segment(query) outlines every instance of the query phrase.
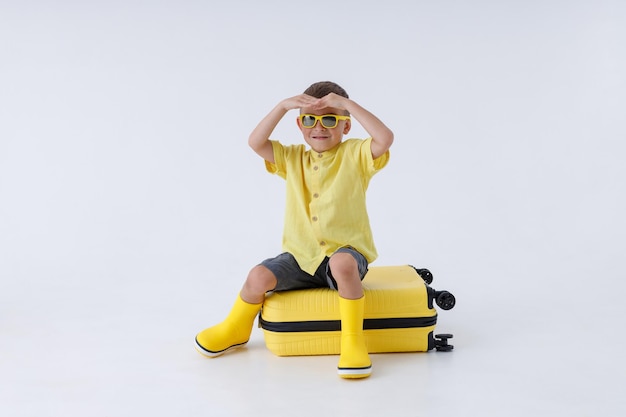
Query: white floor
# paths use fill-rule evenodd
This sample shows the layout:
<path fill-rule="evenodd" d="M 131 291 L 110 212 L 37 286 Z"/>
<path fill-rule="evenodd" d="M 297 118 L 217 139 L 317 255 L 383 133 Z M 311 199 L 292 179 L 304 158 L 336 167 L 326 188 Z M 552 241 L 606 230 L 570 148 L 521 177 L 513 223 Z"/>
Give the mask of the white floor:
<path fill-rule="evenodd" d="M 271 9 L 253 1 L 226 2 L 166 1 L 153 5 L 129 1 L 0 4 L 0 104 L 0 414 L 4 416 L 159 416 L 330 415 L 361 416 L 626 416 L 625 302 L 626 195 L 624 185 L 626 66 L 626 7 L 622 1 L 458 2 L 369 3 L 320 1 L 310 5 L 276 0 Z M 435 288 L 453 291 L 459 304 L 451 311 L 440 311 L 437 332 L 453 333 L 454 352 L 373 355 L 374 375 L 363 381 L 344 381 L 336 375 L 337 356 L 277 358 L 265 348 L 261 329 L 255 328 L 247 348 L 215 359 L 202 358 L 193 348 L 194 334 L 225 316 L 250 266 L 279 251 L 283 204 L 282 180 L 264 173 L 263 164 L 245 144 L 250 130 L 279 101 L 324 78 L 342 83 L 354 99 L 377 114 L 396 132 L 390 165 L 372 180 L 367 200 L 380 257 L 375 265 L 411 264 L 432 269 Z M 283 121 L 274 136 L 287 142 L 300 142 L 293 120 Z M 363 137 L 363 129 L 355 122 L 351 136 Z"/>
<path fill-rule="evenodd" d="M 311 416 L 327 413 L 342 415 L 431 415 L 444 411 L 454 415 L 508 415 L 619 416 L 626 408 L 623 394 L 625 365 L 621 327 L 624 310 L 619 304 L 620 296 L 601 292 L 588 276 L 569 275 L 570 288 L 555 288 L 519 274 L 519 287 L 492 288 L 499 278 L 487 276 L 473 285 L 463 284 L 464 276 L 440 278 L 441 285 L 455 291 L 459 304 L 451 311 L 440 311 L 438 331 L 454 333 L 454 352 L 440 352 L 372 355 L 375 370 L 368 380 L 346 381 L 336 375 L 337 356 L 279 358 L 265 348 L 261 329 L 255 329 L 247 348 L 212 360 L 201 356 L 193 350 L 193 335 L 224 311 L 221 294 L 202 295 L 198 284 L 188 277 L 167 285 L 166 277 L 154 276 L 154 282 L 138 280 L 127 284 L 115 283 L 43 282 L 8 286 L 13 297 L 7 297 L 6 283 L 2 302 L 2 406 L 8 416 L 71 415 L 109 416 L 206 414 L 220 416 L 259 415 L 290 415 L 297 409 L 299 415 Z"/>

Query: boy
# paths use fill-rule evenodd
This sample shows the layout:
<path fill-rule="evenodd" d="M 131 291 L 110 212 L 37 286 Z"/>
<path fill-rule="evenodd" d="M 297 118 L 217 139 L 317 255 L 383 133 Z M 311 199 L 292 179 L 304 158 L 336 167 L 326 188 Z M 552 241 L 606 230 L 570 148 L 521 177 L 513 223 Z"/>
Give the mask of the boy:
<path fill-rule="evenodd" d="M 361 283 L 369 264 L 377 257 L 365 204 L 365 194 L 370 178 L 387 164 L 394 134 L 374 115 L 350 99 L 345 90 L 333 82 L 319 82 L 310 86 L 303 94 L 282 100 L 255 128 L 248 139 L 250 147 L 264 159 L 267 171 L 285 178 L 287 184 L 286 209 L 283 238 L 283 254 L 266 260 L 251 270 L 230 313 L 223 322 L 199 333 L 196 338 L 196 346 L 199 352 L 210 357 L 218 356 L 229 350 L 245 345 L 249 339 L 254 320 L 268 291 L 283 291 L 303 288 L 328 287 L 338 290 L 341 320 L 341 351 L 337 373 L 344 378 L 363 378 L 371 375 L 371 365 L 363 333 L 364 294 Z M 305 145 L 285 146 L 268 138 L 283 116 L 291 109 L 301 109 L 297 124 L 311 150 L 306 150 Z M 351 117 L 355 117 L 371 137 L 365 140 L 355 139 L 342 140 L 351 128 Z"/>

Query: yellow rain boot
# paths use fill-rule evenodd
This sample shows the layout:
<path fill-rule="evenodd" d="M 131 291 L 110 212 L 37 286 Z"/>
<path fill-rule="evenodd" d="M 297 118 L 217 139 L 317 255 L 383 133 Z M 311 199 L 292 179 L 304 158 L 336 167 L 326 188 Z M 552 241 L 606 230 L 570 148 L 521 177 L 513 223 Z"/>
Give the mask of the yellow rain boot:
<path fill-rule="evenodd" d="M 254 320 L 261 307 L 262 303 L 256 304 L 251 304 L 246 302 L 238 295 L 235 303 L 226 319 L 222 322 L 212 327 L 205 329 L 196 336 L 196 348 L 200 354 L 210 357 L 215 357 L 223 354 L 230 350 L 242 347 L 248 342 L 251 333 Z"/>
<path fill-rule="evenodd" d="M 355 300 L 339 297 L 339 301 L 341 321 L 341 352 L 338 367 L 338 374 L 343 378 L 365 378 L 370 376 L 372 365 L 368 353 L 363 332 L 364 302 L 364 297 Z"/>

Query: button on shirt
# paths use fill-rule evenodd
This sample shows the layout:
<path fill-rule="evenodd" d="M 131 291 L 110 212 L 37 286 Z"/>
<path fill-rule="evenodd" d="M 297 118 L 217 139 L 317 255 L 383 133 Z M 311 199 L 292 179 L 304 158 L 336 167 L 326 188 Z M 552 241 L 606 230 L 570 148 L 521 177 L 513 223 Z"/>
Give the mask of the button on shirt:
<path fill-rule="evenodd" d="M 326 256 L 330 256 L 341 247 L 350 246 L 356 249 L 371 263 L 377 256 L 366 207 L 366 191 L 372 176 L 386 165 L 389 159 L 389 151 L 375 160 L 371 156 L 371 138 L 366 140 L 356 139 L 347 139 L 331 150 L 321 153 L 306 149 L 305 145 L 292 145 L 286 146 L 276 141 L 272 141 L 275 163 L 266 162 L 266 171 L 278 175 L 286 180 L 286 206 L 283 237 L 283 250 L 291 253 L 297 260 L 302 270 L 312 275 Z"/>

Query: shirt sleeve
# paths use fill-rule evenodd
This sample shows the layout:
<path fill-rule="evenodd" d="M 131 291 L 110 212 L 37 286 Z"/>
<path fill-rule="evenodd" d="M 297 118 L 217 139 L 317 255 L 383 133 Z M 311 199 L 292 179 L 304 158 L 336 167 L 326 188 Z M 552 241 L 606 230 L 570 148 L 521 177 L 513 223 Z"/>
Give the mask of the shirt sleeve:
<path fill-rule="evenodd" d="M 390 155 L 389 149 L 382 155 L 375 159 L 373 159 L 371 151 L 371 144 L 372 138 L 369 138 L 363 141 L 360 150 L 360 157 L 361 163 L 364 168 L 369 175 L 372 176 L 379 171 L 385 167 L 389 161 Z"/>
<path fill-rule="evenodd" d="M 283 178 L 287 177 L 286 176 L 285 150 L 284 146 L 277 141 L 271 141 L 274 157 L 274 163 L 265 160 L 265 165 L 267 172 L 278 175 Z"/>

